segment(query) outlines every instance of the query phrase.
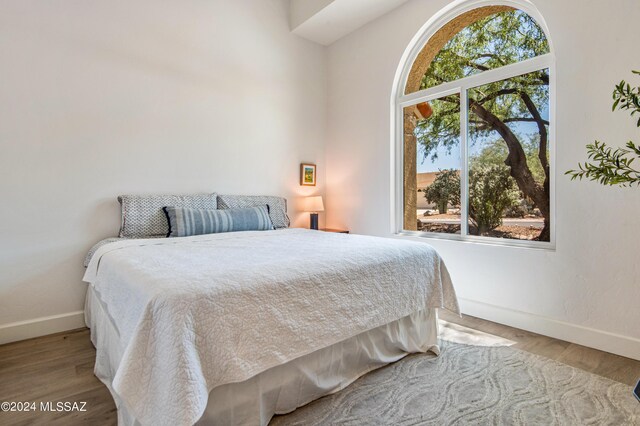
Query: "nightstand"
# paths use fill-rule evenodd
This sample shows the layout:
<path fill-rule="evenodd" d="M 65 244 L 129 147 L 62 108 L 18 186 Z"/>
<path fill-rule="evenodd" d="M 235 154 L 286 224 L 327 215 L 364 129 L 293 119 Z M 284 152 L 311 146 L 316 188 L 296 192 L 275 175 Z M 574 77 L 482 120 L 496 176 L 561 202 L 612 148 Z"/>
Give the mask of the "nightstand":
<path fill-rule="evenodd" d="M 325 228 L 321 228 L 320 231 L 328 232 L 337 233 L 349 234 L 351 232 L 348 230 L 339 229 Z"/>

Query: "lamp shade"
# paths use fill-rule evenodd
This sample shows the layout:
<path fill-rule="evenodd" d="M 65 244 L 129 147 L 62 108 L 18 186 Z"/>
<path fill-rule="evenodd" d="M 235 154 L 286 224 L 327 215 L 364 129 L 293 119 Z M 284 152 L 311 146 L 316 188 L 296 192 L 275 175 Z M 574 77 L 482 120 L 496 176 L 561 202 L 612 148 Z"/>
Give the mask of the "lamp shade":
<path fill-rule="evenodd" d="M 311 197 L 306 197 L 304 201 L 304 211 L 309 212 L 320 212 L 324 211 L 323 201 L 321 196 L 313 196 Z"/>

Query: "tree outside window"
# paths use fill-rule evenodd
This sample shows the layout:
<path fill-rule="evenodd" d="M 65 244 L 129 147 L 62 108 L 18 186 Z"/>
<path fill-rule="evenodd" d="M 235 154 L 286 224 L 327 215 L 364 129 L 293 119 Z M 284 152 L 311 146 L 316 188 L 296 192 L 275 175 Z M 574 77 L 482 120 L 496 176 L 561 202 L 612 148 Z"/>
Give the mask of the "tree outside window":
<path fill-rule="evenodd" d="M 404 189 L 405 229 L 410 229 L 411 223 L 407 218 L 414 209 L 419 231 L 550 242 L 552 225 L 550 158 L 550 76 L 552 60 L 546 35 L 536 21 L 523 11 L 506 7 L 491 8 L 454 35 L 436 52 L 426 68 L 416 65 L 432 47 L 428 41 L 410 71 L 424 71 L 418 85 L 410 90 L 411 74 L 405 95 L 399 99 L 403 106 L 405 169 Z M 426 201 L 411 203 L 412 179 L 432 183 L 417 189 L 423 193 Z M 415 173 L 411 171 L 410 154 L 415 154 Z M 451 197 L 450 191 L 458 186 L 460 197 Z M 459 204 L 457 215 L 452 215 L 452 207 Z"/>

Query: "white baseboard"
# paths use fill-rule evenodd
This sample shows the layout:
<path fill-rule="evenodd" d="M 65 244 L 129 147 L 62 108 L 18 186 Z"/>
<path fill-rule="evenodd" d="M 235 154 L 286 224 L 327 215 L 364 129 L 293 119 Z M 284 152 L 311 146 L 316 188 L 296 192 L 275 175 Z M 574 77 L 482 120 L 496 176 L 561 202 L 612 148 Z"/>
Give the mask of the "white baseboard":
<path fill-rule="evenodd" d="M 462 298 L 459 298 L 461 311 L 465 314 L 540 334 L 562 340 L 601 350 L 640 361 L 640 339 L 577 325 L 541 316 Z"/>
<path fill-rule="evenodd" d="M 68 313 L 38 318 L 31 320 L 11 323 L 0 326 L 0 344 L 4 344 L 60 332 L 85 327 L 84 314 L 82 310 Z"/>

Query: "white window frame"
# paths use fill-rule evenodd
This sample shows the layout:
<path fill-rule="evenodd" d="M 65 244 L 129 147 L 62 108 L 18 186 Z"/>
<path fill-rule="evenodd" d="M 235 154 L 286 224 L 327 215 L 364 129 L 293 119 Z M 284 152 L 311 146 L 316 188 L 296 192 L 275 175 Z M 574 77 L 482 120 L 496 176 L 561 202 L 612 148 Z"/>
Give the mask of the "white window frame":
<path fill-rule="evenodd" d="M 555 103 L 556 83 L 555 60 L 547 26 L 539 12 L 529 1 L 523 0 L 458 0 L 446 7 L 427 22 L 414 38 L 405 52 L 398 68 L 391 100 L 391 167 L 392 233 L 403 236 L 433 238 L 495 245 L 547 249 L 555 250 L 556 223 L 555 176 Z M 550 242 L 509 239 L 472 235 L 468 235 L 468 195 L 469 191 L 467 147 L 468 135 L 468 107 L 461 108 L 467 105 L 467 90 L 489 83 L 507 79 L 543 69 L 549 69 L 549 138 Z M 403 111 L 405 107 L 447 96 L 459 93 L 461 103 L 460 122 L 461 198 L 461 234 L 452 234 L 404 230 L 404 118 Z M 468 11 L 481 7 L 498 5 L 510 6 L 529 14 L 543 30 L 549 45 L 550 53 L 509 65 L 494 69 L 405 95 L 405 87 L 413 63 L 430 38 L 445 24 Z"/>

